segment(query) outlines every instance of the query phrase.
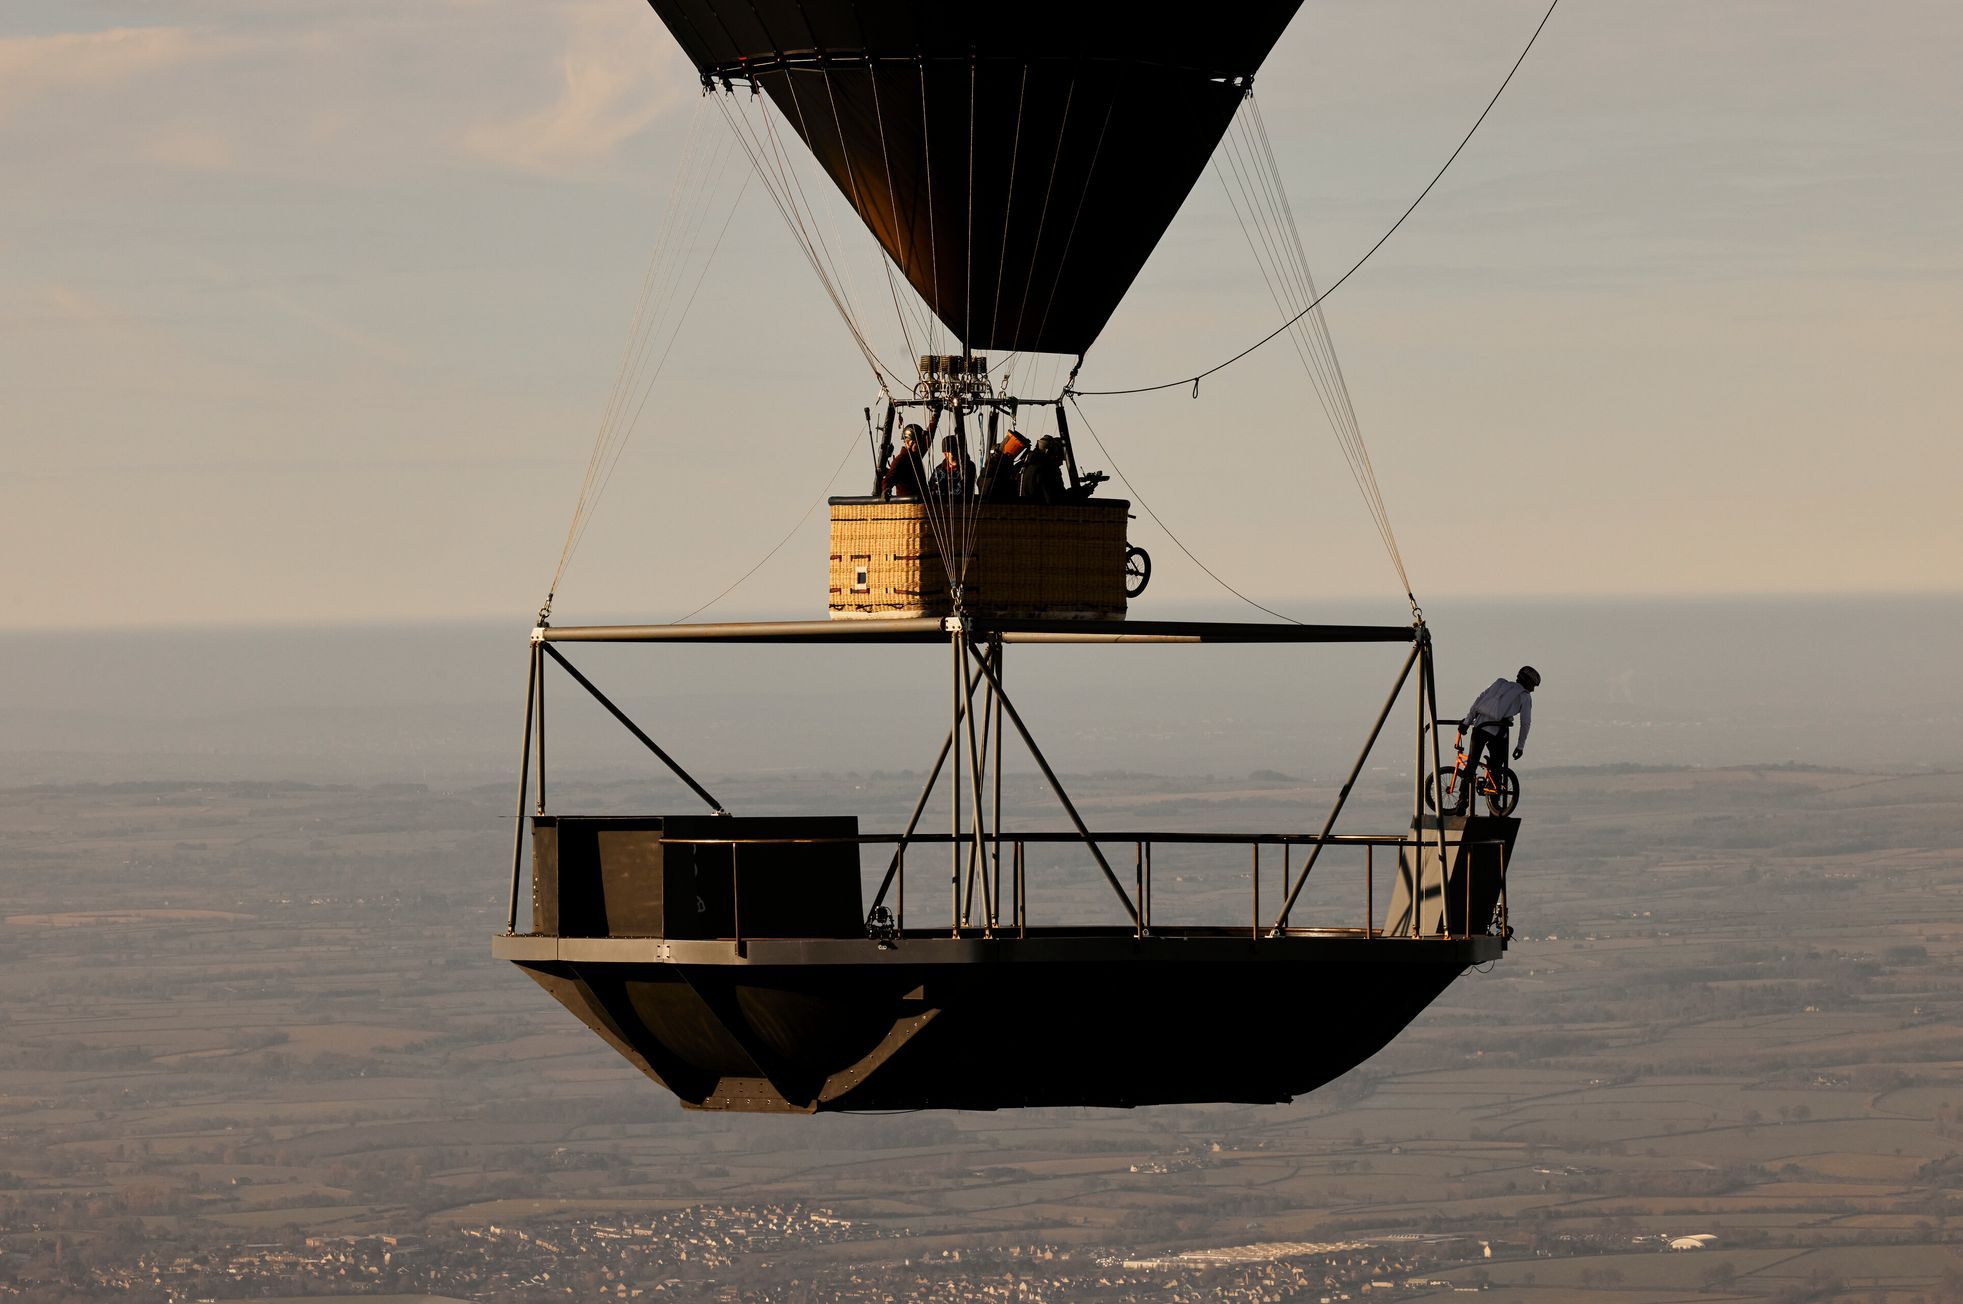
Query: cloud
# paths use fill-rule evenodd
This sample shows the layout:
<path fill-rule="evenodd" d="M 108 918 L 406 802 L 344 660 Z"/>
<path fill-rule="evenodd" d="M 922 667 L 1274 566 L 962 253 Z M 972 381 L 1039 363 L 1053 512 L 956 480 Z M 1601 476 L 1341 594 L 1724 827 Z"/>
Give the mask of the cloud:
<path fill-rule="evenodd" d="M 508 13 L 470 0 L 351 0 L 271 6 L 232 0 L 202 0 L 195 24 L 0 37 L 0 143 L 21 166 L 41 171 L 45 186 L 93 184 L 106 162 L 168 171 L 367 183 L 413 176 L 463 159 L 527 173 L 562 174 L 601 167 L 697 88 L 694 72 L 651 11 L 628 0 L 535 0 Z"/>
<path fill-rule="evenodd" d="M 0 122 L 35 100 L 68 91 L 98 92 L 218 51 L 213 45 L 197 41 L 189 29 L 177 27 L 145 27 L 0 38 Z"/>
<path fill-rule="evenodd" d="M 554 172 L 604 159 L 696 90 L 696 78 L 684 59 L 644 8 L 611 0 L 587 0 L 569 8 L 557 98 L 549 105 L 518 117 L 476 125 L 463 134 L 466 147 L 481 158 L 524 170 Z"/>

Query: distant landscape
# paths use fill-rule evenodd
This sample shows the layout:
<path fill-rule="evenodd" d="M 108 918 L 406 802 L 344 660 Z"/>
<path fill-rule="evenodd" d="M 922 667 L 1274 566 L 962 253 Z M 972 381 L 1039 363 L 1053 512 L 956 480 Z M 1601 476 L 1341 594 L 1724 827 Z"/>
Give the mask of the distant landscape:
<path fill-rule="evenodd" d="M 1823 629 L 1850 649 L 1794 648 L 1755 700 L 1696 678 L 1695 627 L 1654 634 L 1684 651 L 1683 692 L 1615 705 L 1606 663 L 1536 656 L 1551 678 L 1525 772 L 1524 833 L 1509 876 L 1515 943 L 1489 972 L 1468 972 L 1388 1050 L 1325 1089 L 1286 1106 L 791 1118 L 687 1114 L 488 949 L 505 905 L 516 737 L 515 658 L 495 655 L 499 715 L 478 733 L 427 734 L 358 762 L 377 725 L 325 671 L 293 694 L 339 750 L 290 767 L 298 723 L 276 710 L 280 686 L 243 684 L 226 742 L 223 685 L 180 667 L 176 706 L 40 693 L 36 723 L 6 740 L 0 820 L 7 869 L 0 932 L 0 1299 L 168 1301 L 338 1294 L 457 1299 L 1442 1299 L 1468 1291 L 1522 1300 L 1963 1300 L 1963 1202 L 1963 790 L 1954 689 L 1930 674 L 1927 647 L 1854 658 L 1873 630 Z M 1150 678 L 1094 693 L 1022 670 L 1047 701 L 1070 783 L 1093 824 L 1294 831 L 1316 826 L 1383 683 L 1348 694 L 1313 755 L 1274 738 L 1296 719 L 1269 678 L 1171 698 Z M 849 809 L 871 829 L 899 825 L 919 787 L 919 732 L 882 767 L 727 763 L 770 736 L 748 716 L 731 732 L 704 703 L 668 718 L 709 754 L 724 799 L 746 813 Z M 609 745 L 582 724 L 556 736 L 555 807 L 579 810 L 685 811 L 680 790 Z M 1248 865 L 1226 853 L 1165 866 L 1162 909 L 1231 922 L 1246 915 Z M 1400 744 L 1369 771 L 1349 828 L 1394 828 L 1409 812 L 1409 759 Z M 1303 902 L 1316 919 L 1355 924 L 1364 910 L 1360 865 L 1330 863 Z M 1092 872 L 1063 849 L 1039 867 L 1045 909 L 1095 912 Z M 1125 719 L 1167 735 L 1151 758 L 1188 764 L 1110 764 Z M 1024 828 L 1055 819 L 1033 774 L 1012 775 L 1009 807 Z M 1273 1010 L 1275 1038 L 1311 1036 L 1328 994 Z M 479 673 L 468 666 L 435 715 L 466 721 Z M 91 710 L 110 723 L 68 750 L 50 732 Z M 1759 727 L 1784 729 L 1789 748 L 1740 762 Z M 167 723 L 189 713 L 215 732 L 193 747 Z M 1669 764 L 1664 731 L 1696 757 Z M 1089 706 L 1130 701 L 1129 718 Z"/>

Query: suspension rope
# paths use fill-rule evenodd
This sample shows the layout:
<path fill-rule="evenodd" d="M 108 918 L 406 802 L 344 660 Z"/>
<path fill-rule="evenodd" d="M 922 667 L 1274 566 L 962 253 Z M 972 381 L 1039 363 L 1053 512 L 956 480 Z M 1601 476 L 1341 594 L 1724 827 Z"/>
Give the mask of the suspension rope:
<path fill-rule="evenodd" d="M 1015 192 L 1015 179 L 1020 156 L 1020 145 L 1022 118 L 1025 105 L 1030 66 L 1026 61 L 1022 69 L 1011 145 L 1008 180 L 1004 188 L 1004 211 L 997 270 L 990 320 L 991 339 L 999 327 L 1002 286 L 1006 278 L 1011 214 Z"/>
<path fill-rule="evenodd" d="M 812 204 L 806 194 L 801 175 L 791 168 L 789 159 L 778 140 L 773 121 L 766 112 L 764 116 L 771 127 L 772 144 L 797 184 L 798 196 L 812 216 L 812 229 L 818 236 L 818 245 L 835 280 L 839 283 L 842 296 L 857 322 L 859 315 L 854 300 L 849 262 L 840 271 L 840 258 L 831 251 L 835 247 L 842 252 L 845 247 L 839 233 L 836 203 L 825 205 L 824 212 L 832 237 L 827 245 L 817 221 L 818 206 Z M 815 155 L 815 137 L 809 127 L 798 91 L 796 74 L 786 70 L 784 81 L 797 114 L 797 130 Z M 851 167 L 850 154 L 845 148 L 841 133 L 840 145 L 851 184 L 854 212 L 857 217 L 856 181 Z M 824 74 L 829 95 L 829 70 Z"/>
<path fill-rule="evenodd" d="M 1051 199 L 1070 120 L 1077 80 L 1073 77 L 1066 90 L 1064 105 L 1059 120 L 1056 143 L 1049 176 L 1046 182 L 1043 200 L 1039 210 L 1036 235 L 1033 241 L 1020 304 L 1016 321 L 1016 336 L 1020 338 L 1027 311 L 1029 297 L 1047 223 Z"/>
<path fill-rule="evenodd" d="M 883 393 L 888 379 L 904 386 L 898 375 L 881 360 L 871 346 L 841 290 L 829 274 L 798 206 L 798 190 L 790 181 L 774 174 L 771 160 L 772 152 L 763 135 L 750 125 L 740 110 L 732 111 L 725 101 L 734 95 L 724 96 L 711 91 L 717 106 L 769 194 L 804 257 L 872 371 Z M 758 110 L 767 130 L 774 133 L 767 106 Z"/>
<path fill-rule="evenodd" d="M 866 70 L 875 112 L 875 125 L 880 144 L 887 196 L 894 205 L 893 214 L 896 242 L 898 234 L 898 219 L 897 198 L 879 88 L 879 74 L 877 66 L 869 62 Z M 881 261 L 896 315 L 911 359 L 918 356 L 908 324 L 907 314 L 894 279 L 891 259 L 882 257 Z M 839 118 L 834 103 L 834 117 Z M 923 327 L 922 340 L 927 337 Z M 843 139 L 842 123 L 839 136 Z"/>
<path fill-rule="evenodd" d="M 1252 124 L 1258 106 L 1251 95 L 1236 114 L 1213 165 L 1277 309 L 1286 314 L 1315 297 L 1314 282 L 1279 172 L 1270 152 L 1259 146 Z M 1309 378 L 1377 534 L 1415 610 L 1416 604 L 1390 518 L 1321 308 L 1295 319 L 1288 330 L 1290 343 Z"/>
<path fill-rule="evenodd" d="M 746 176 L 718 231 L 709 253 L 697 275 L 651 374 L 643 386 L 631 417 L 626 424 L 625 433 L 617 440 L 609 462 L 594 494 L 592 506 L 596 509 L 599 500 L 604 494 L 625 452 L 627 437 L 638 424 L 654 389 L 654 383 L 665 366 L 667 359 L 680 335 L 681 326 L 701 289 L 711 262 L 723 243 L 748 182 Z M 594 512 L 590 510 L 580 525 L 572 546 L 576 550 L 594 518 Z"/>
<path fill-rule="evenodd" d="M 701 131 L 702 111 L 698 103 L 673 180 L 658 231 L 642 281 L 618 369 L 605 402 L 562 545 L 539 617 L 548 620 L 556 591 L 583 538 L 669 356 L 744 192 L 739 188 L 684 298 L 678 296 L 701 244 L 701 237 L 734 151 Z"/>
<path fill-rule="evenodd" d="M 1037 335 L 1041 338 L 1054 307 L 1057 291 L 1063 282 L 1063 274 L 1073 247 L 1083 210 L 1116 104 L 1115 98 L 1108 105 L 1085 172 L 1062 252 L 1059 258 L 1056 277 L 1052 280 L 1043 315 L 1039 323 Z"/>
<path fill-rule="evenodd" d="M 1442 178 L 1466 147 L 1492 110 L 1533 48 L 1561 0 L 1552 0 L 1519 56 L 1474 123 L 1431 180 L 1391 226 L 1347 271 L 1304 308 L 1257 341 L 1221 362 L 1188 377 L 1154 384 L 1107 390 L 1071 390 L 1067 392 L 1089 396 L 1121 396 L 1189 386 L 1196 393 L 1201 381 L 1233 365 L 1280 336 L 1348 281 L 1402 226 Z"/>
<path fill-rule="evenodd" d="M 931 141 L 931 129 L 924 60 L 915 58 L 920 96 L 921 130 L 926 196 L 932 293 L 930 305 L 937 320 L 941 317 L 941 282 L 939 273 Z M 938 341 L 938 329 L 933 338 Z"/>

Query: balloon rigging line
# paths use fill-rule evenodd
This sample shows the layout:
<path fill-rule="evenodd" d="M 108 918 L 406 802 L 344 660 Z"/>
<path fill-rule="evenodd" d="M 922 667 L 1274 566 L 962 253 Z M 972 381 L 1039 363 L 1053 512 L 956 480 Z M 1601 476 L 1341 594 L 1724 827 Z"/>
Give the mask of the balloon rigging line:
<path fill-rule="evenodd" d="M 652 373 L 642 388 L 632 416 L 624 425 L 594 493 L 584 520 L 580 522 L 572 547 L 576 551 L 596 516 L 598 507 L 622 459 L 630 437 L 639 422 L 669 355 L 680 336 L 681 327 L 701 288 L 713 259 L 728 231 L 748 182 L 745 178 L 718 232 L 709 254 L 697 276 Z"/>
<path fill-rule="evenodd" d="M 548 589 L 547 607 L 569 561 L 580 523 L 587 509 L 605 457 L 623 395 L 636 368 L 636 360 L 647 330 L 652 324 L 649 308 L 658 278 L 665 283 L 669 271 L 664 258 L 677 225 L 675 216 L 684 194 L 691 193 L 685 183 L 691 174 L 701 137 L 700 128 L 701 109 L 699 104 L 684 143 L 683 155 L 671 183 L 658 235 L 650 254 L 616 376 L 610 388 L 576 498 L 571 520 Z"/>
<path fill-rule="evenodd" d="M 1020 157 L 1021 128 L 1029 76 L 1029 64 L 1024 62 L 1021 74 L 1010 154 L 1008 180 L 1003 192 L 1005 200 L 997 273 L 990 319 L 990 334 L 992 338 L 999 327 L 1002 287 L 1007 275 L 1010 223 L 1015 191 L 1015 178 Z M 973 110 L 971 106 L 971 135 Z"/>
<path fill-rule="evenodd" d="M 1196 392 L 1201 381 L 1233 365 L 1280 336 L 1342 286 L 1358 270 L 1397 232 L 1442 178 L 1472 139 L 1502 95 L 1534 46 L 1561 0 L 1552 1 L 1522 51 L 1491 98 L 1458 145 L 1426 186 L 1384 234 L 1340 277 L 1307 306 L 1265 336 L 1223 361 L 1192 376 L 1155 384 L 1108 390 L 1080 390 L 1068 387 L 1064 393 L 1091 396 L 1124 396 L 1189 386 Z"/>
<path fill-rule="evenodd" d="M 896 194 L 879 90 L 878 69 L 868 68 L 868 81 L 872 93 L 875 112 L 875 123 L 881 147 L 882 165 L 886 175 L 886 187 L 888 196 Z M 893 278 L 890 259 L 881 259 L 895 310 L 910 355 L 917 357 L 912 335 L 908 328 L 906 313 L 901 305 L 901 298 Z M 845 151 L 842 125 L 834 102 L 834 115 L 841 142 L 841 152 Z"/>
<path fill-rule="evenodd" d="M 763 557 L 717 595 L 688 613 L 668 623 L 681 625 L 714 606 L 743 584 L 772 559 L 809 520 L 819 503 L 826 501 L 831 489 L 858 447 L 859 432 L 855 430 L 847 445 L 846 451 L 825 486 L 794 525 Z"/>
<path fill-rule="evenodd" d="M 768 164 L 768 151 L 762 138 L 752 129 L 739 111 L 732 112 L 725 102 L 725 95 L 710 91 L 725 121 L 736 135 L 757 176 L 763 181 L 787 227 L 884 391 L 888 379 L 904 384 L 875 354 L 840 292 L 828 275 L 798 215 L 794 215 L 795 195 L 773 175 Z M 759 110 L 769 126 L 768 107 Z"/>
<path fill-rule="evenodd" d="M 834 276 L 839 281 L 842 294 L 856 321 L 859 314 L 854 298 L 850 263 L 844 263 L 841 271 L 842 254 L 846 247 L 839 233 L 836 203 L 824 207 L 824 215 L 830 227 L 831 239 L 829 247 L 824 244 L 821 231 L 819 242 Z M 786 88 L 797 111 L 797 131 L 808 143 L 814 140 L 798 93 L 795 74 L 787 70 L 783 75 Z M 793 171 L 793 178 L 797 181 L 799 197 L 812 215 L 812 229 L 818 233 L 818 206 L 811 203 L 805 191 L 801 177 Z M 773 123 L 772 140 L 782 156 L 784 152 L 778 142 Z M 848 179 L 854 177 L 847 157 Z M 828 70 L 825 74 L 828 95 L 830 86 Z M 792 166 L 786 156 L 783 161 L 787 170 Z M 856 185 L 854 181 L 855 202 L 854 207 L 857 216 Z M 841 253 L 835 256 L 830 250 L 835 246 Z"/>
<path fill-rule="evenodd" d="M 745 177 L 740 184 L 737 195 L 718 232 L 709 254 L 691 289 L 675 329 L 669 336 L 653 373 L 642 390 L 632 418 L 626 427 L 630 434 L 637 426 L 654 389 L 654 382 L 665 367 L 667 359 L 679 337 L 681 325 L 699 293 L 713 259 L 727 234 L 743 195 L 747 190 L 749 178 Z M 622 438 L 595 496 L 595 508 L 609 485 L 626 447 L 626 439 Z M 589 514 L 588 521 L 581 526 L 581 540 L 593 517 Z"/>
<path fill-rule="evenodd" d="M 1366 503 L 1379 525 L 1390 559 L 1415 610 L 1417 604 L 1374 467 L 1324 312 L 1317 307 L 1307 319 L 1326 359 L 1337 402 L 1345 418 L 1348 438 L 1361 469 L 1360 485 L 1366 492 Z M 1272 188 L 1272 202 L 1279 205 L 1276 216 L 1290 239 L 1284 247 L 1292 252 L 1302 295 L 1306 300 L 1315 298 L 1315 285 L 1306 254 L 1259 103 L 1250 97 L 1249 108 L 1267 166 L 1264 179 Z"/>
<path fill-rule="evenodd" d="M 1104 119 L 1093 147 L 1091 158 L 1085 172 L 1062 252 L 1058 260 L 1056 276 L 1052 279 L 1042 318 L 1039 322 L 1037 334 L 1040 339 L 1047 326 L 1074 242 L 1090 187 L 1095 175 L 1097 166 L 1115 107 L 1115 98 L 1111 104 L 1107 104 Z"/>
<path fill-rule="evenodd" d="M 1120 480 L 1125 484 L 1127 492 L 1188 558 L 1220 586 L 1247 604 L 1280 620 L 1299 625 L 1303 622 L 1255 601 L 1230 584 L 1198 558 L 1163 521 L 1144 499 L 1102 442 L 1085 415 L 1075 395 L 1069 395 L 1071 405 L 1078 413 L 1080 422 Z"/>
<path fill-rule="evenodd" d="M 1015 336 L 1021 338 L 1036 267 L 1047 225 L 1050 205 L 1074 101 L 1076 82 L 1074 76 L 1068 85 L 1057 131 L 1057 141 L 1038 219 L 1016 323 Z"/>
<path fill-rule="evenodd" d="M 1300 302 L 1314 298 L 1314 283 L 1275 159 L 1257 148 L 1247 119 L 1258 115 L 1258 103 L 1251 95 L 1231 125 L 1213 167 L 1277 309 L 1287 314 Z M 1411 588 L 1384 502 L 1323 313 L 1318 309 L 1289 327 L 1289 340 L 1313 387 L 1380 540 L 1409 597 Z"/>
<path fill-rule="evenodd" d="M 841 271 L 838 258 L 832 253 L 831 245 L 843 246 L 838 234 L 834 206 L 827 206 L 825 212 L 832 228 L 832 241 L 827 245 L 819 220 L 819 206 L 811 202 L 791 153 L 784 148 L 769 106 L 760 103 L 759 108 L 778 167 L 779 175 L 788 179 L 787 199 L 795 186 L 795 197 L 791 205 L 792 212 L 799 215 L 802 229 L 804 213 L 809 215 L 809 234 L 839 292 L 854 332 L 863 338 L 863 330 L 852 294 L 849 271 Z M 793 73 L 782 73 L 786 89 L 798 114 L 797 128 L 800 136 L 810 139 Z"/>
<path fill-rule="evenodd" d="M 924 161 L 930 261 L 929 269 L 933 291 L 930 305 L 937 319 L 941 317 L 941 282 L 939 274 L 934 196 L 931 139 L 926 82 L 925 60 L 915 60 L 920 94 L 921 122 L 921 139 Z"/>
<path fill-rule="evenodd" d="M 560 580 L 579 546 L 685 322 L 742 197 L 743 187 L 738 191 L 685 299 L 677 309 L 676 295 L 685 280 L 692 252 L 700 247 L 700 237 L 733 151 L 713 144 L 702 150 L 699 107 L 671 188 L 667 210 L 642 285 L 621 363 L 606 403 L 542 612 L 548 614 Z M 631 417 L 624 415 L 636 391 L 640 396 Z"/>

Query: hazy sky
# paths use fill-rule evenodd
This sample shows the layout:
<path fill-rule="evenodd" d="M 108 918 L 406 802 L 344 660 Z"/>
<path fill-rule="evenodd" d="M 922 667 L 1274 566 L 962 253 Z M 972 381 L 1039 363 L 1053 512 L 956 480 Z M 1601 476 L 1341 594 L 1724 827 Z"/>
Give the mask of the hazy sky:
<path fill-rule="evenodd" d="M 535 607 L 548 580 L 700 97 L 665 28 L 636 0 L 5 0 L 0 28 L 0 626 L 519 615 Z M 1356 404 L 1420 596 L 1958 588 L 1963 579 L 1963 426 L 1955 388 L 1963 341 L 1963 8 L 1948 0 L 1872 4 L 1565 0 L 1538 48 L 1474 144 L 1410 223 L 1328 306 Z M 762 192 L 751 188 L 561 593 L 560 614 L 674 616 L 709 598 L 759 559 L 824 491 L 872 396 L 864 368 Z M 1391 222 L 1458 140 L 1538 20 L 1542 0 L 1310 0 L 1257 82 L 1312 260 L 1332 280 Z M 1394 595 L 1392 578 L 1300 367 L 1275 347 L 1187 395 L 1086 401 L 1088 414 L 1138 491 L 1207 563 L 1248 592 L 1310 614 L 1318 596 Z M 1162 379 L 1217 360 L 1270 329 L 1276 318 L 1219 187 L 1206 177 L 1086 365 L 1086 389 Z M 823 603 L 821 512 L 728 607 L 816 615 Z M 1159 561 L 1148 609 L 1218 593 L 1149 520 L 1134 530 Z M 903 354 L 891 312 L 867 316 L 889 354 Z M 832 490 L 860 491 L 863 454 Z"/>

